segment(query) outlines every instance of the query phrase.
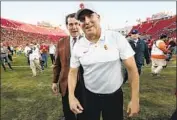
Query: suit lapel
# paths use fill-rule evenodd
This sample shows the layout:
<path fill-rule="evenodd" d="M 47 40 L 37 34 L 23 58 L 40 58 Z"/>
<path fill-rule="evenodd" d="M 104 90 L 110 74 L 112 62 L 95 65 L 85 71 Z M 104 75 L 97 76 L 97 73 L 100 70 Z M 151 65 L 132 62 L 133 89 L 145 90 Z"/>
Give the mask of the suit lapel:
<path fill-rule="evenodd" d="M 65 56 L 67 61 L 70 60 L 70 37 L 67 37 L 65 40 L 65 47 L 66 45 L 65 50 Z"/>
<path fill-rule="evenodd" d="M 66 42 L 65 40 L 66 50 L 66 58 L 69 59 L 70 59 L 71 55 L 70 44 L 70 37 L 67 37 Z M 79 36 L 79 40 L 80 39 L 84 36 Z"/>

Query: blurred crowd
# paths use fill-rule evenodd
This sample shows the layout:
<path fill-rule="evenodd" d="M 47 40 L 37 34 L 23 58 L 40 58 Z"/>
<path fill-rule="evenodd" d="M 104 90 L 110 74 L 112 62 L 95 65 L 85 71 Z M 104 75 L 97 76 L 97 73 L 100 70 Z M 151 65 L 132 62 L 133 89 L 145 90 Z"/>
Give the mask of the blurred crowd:
<path fill-rule="evenodd" d="M 5 43 L 5 44 L 9 44 L 14 46 L 15 48 L 19 47 L 23 47 L 28 43 L 35 42 L 41 44 L 42 42 L 42 41 L 46 43 L 49 43 L 51 41 L 55 43 L 58 41 L 54 40 L 50 37 L 51 36 L 35 33 L 31 33 L 19 30 L 16 30 L 12 28 L 3 28 L 2 26 L 1 31 L 1 41 Z"/>
<path fill-rule="evenodd" d="M 24 54 L 26 56 L 27 64 L 31 67 L 33 75 L 34 76 L 36 76 L 36 72 L 35 71 L 36 69 L 43 70 L 44 70 L 45 67 L 48 67 L 47 60 L 48 62 L 48 56 L 50 56 L 52 64 L 54 63 L 56 45 L 57 41 L 55 40 L 51 40 L 51 38 L 49 36 L 45 35 L 30 33 L 25 32 L 20 30 L 16 30 L 9 28 L 2 28 L 1 31 L 1 62 L 4 69 L 6 72 L 6 64 L 8 65 L 11 70 L 13 70 L 11 63 L 13 63 L 13 56 L 20 55 Z M 177 54 L 176 49 L 176 37 L 168 37 L 168 40 L 165 41 L 166 46 L 168 50 L 170 50 L 172 54 Z M 149 53 L 151 53 L 152 48 L 154 41 L 156 41 L 157 40 L 150 37 L 151 38 L 141 38 L 141 34 L 139 37 L 144 40 L 148 47 Z M 126 36 L 127 40 L 131 39 L 131 36 Z M 38 60 L 34 62 L 34 59 L 39 59 Z M 36 53 L 38 53 L 38 57 L 37 55 Z M 39 66 L 40 64 L 40 68 Z"/>
<path fill-rule="evenodd" d="M 52 36 L 36 33 L 31 33 L 20 30 L 13 28 L 2 27 L 1 30 L 1 63 L 4 69 L 5 72 L 6 70 L 6 64 L 8 64 L 10 69 L 13 70 L 11 63 L 13 63 L 13 57 L 16 56 L 21 55 L 25 55 L 27 58 L 27 64 L 32 68 L 33 74 L 34 72 L 34 67 L 35 66 L 31 67 L 32 63 L 31 61 L 30 63 L 30 55 L 31 57 L 34 51 L 34 48 L 38 48 L 35 50 L 39 49 L 40 56 L 41 69 L 44 70 L 44 67 L 47 67 L 47 61 L 48 55 L 50 55 L 52 62 L 53 65 L 54 59 L 55 46 L 60 37 L 58 36 Z M 35 74 L 32 75 L 35 76 Z M 57 38 L 54 38 L 55 37 Z M 31 58 L 32 60 L 32 57 Z"/>
<path fill-rule="evenodd" d="M 48 67 L 48 56 L 50 56 L 52 64 L 54 63 L 55 54 L 56 46 L 56 42 L 52 41 L 48 41 L 42 40 L 38 42 L 34 41 L 36 42 L 31 41 L 31 42 L 24 41 L 22 40 L 21 42 L 17 41 L 13 41 L 5 40 L 1 42 L 1 54 L 0 58 L 2 67 L 3 67 L 4 71 L 6 71 L 6 64 L 9 66 L 10 70 L 14 70 L 13 69 L 11 65 L 12 63 L 13 65 L 13 58 L 24 55 L 26 57 L 26 61 L 27 65 L 29 65 L 32 70 L 33 76 L 36 76 L 36 70 L 38 69 L 42 71 L 43 69 Z"/>

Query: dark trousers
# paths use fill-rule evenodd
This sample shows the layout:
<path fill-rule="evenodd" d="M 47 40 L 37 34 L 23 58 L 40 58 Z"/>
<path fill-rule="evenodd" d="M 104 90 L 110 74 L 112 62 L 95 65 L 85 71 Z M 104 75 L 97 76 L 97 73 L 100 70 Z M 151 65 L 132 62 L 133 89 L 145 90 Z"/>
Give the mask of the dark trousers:
<path fill-rule="evenodd" d="M 28 56 L 27 58 L 27 62 L 29 66 L 30 65 L 30 61 Z"/>
<path fill-rule="evenodd" d="M 177 108 L 174 113 L 172 115 L 170 119 L 171 120 L 177 120 Z"/>
<path fill-rule="evenodd" d="M 14 55 L 14 51 L 12 49 L 11 54 L 12 52 L 12 57 Z"/>
<path fill-rule="evenodd" d="M 42 60 L 43 62 L 44 60 L 43 65 L 43 66 L 47 67 L 47 61 L 48 63 L 47 58 L 48 58 L 47 53 L 43 53 L 41 54 Z"/>
<path fill-rule="evenodd" d="M 86 120 L 84 119 L 83 118 L 83 114 L 80 114 L 76 115 L 70 110 L 69 103 L 68 95 L 68 91 L 67 89 L 65 96 L 62 97 L 63 112 L 64 114 L 65 120 Z M 78 99 L 82 106 L 82 104 L 83 98 L 82 100 L 83 94 L 82 95 L 83 91 L 82 88 L 83 87 L 80 82 L 81 81 L 78 81 L 76 86 L 75 95 L 77 99 Z"/>
<path fill-rule="evenodd" d="M 12 56 L 13 55 L 8 54 L 8 57 L 10 61 L 13 61 Z"/>
<path fill-rule="evenodd" d="M 86 117 L 82 120 L 100 120 L 100 116 L 102 113 L 102 116 L 103 120 L 123 120 L 123 93 L 121 88 L 115 92 L 111 94 L 97 94 L 93 93 L 88 90 L 86 90 L 85 95 L 86 98 L 84 102 L 84 117 Z"/>
<path fill-rule="evenodd" d="M 5 67 L 4 63 L 1 62 L 2 66 L 4 70 L 5 71 L 6 71 L 6 67 Z"/>
<path fill-rule="evenodd" d="M 63 113 L 64 113 L 65 120 L 77 120 L 75 114 L 70 110 L 68 96 L 68 90 L 66 94 L 65 95 L 65 96 L 62 97 Z"/>
<path fill-rule="evenodd" d="M 54 54 L 50 54 L 50 57 L 53 65 L 55 58 Z"/>
<path fill-rule="evenodd" d="M 13 70 L 13 68 L 11 66 L 10 62 L 8 61 L 8 57 L 1 57 L 0 60 L 1 58 L 1 63 L 4 70 L 5 72 L 6 70 L 6 69 L 4 61 L 7 62 L 8 65 L 11 70 Z"/>
<path fill-rule="evenodd" d="M 152 48 L 148 48 L 149 52 L 150 56 L 151 54 L 151 52 Z"/>

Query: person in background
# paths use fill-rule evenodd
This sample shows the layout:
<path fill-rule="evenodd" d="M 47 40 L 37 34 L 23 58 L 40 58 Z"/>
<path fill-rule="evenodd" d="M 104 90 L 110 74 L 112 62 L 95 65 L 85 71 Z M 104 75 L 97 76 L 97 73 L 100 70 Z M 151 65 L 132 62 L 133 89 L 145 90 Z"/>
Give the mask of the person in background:
<path fill-rule="evenodd" d="M 9 60 L 12 62 L 13 62 L 13 61 L 12 57 L 13 53 L 9 44 L 10 43 L 7 43 L 8 55 Z"/>
<path fill-rule="evenodd" d="M 144 66 L 144 59 L 146 60 L 146 64 L 150 64 L 150 56 L 149 52 L 148 47 L 144 40 L 140 39 L 140 36 L 138 30 L 132 30 L 131 35 L 131 40 L 129 40 L 129 42 L 131 46 L 135 53 L 134 58 L 135 58 L 136 66 L 137 66 L 139 75 L 141 75 L 142 69 L 143 64 Z M 125 69 L 124 83 L 126 82 L 128 78 L 128 74 L 126 70 Z"/>
<path fill-rule="evenodd" d="M 154 39 L 150 38 L 152 39 L 148 39 L 147 45 L 148 45 L 149 54 L 151 55 L 152 46 L 154 41 Z"/>
<path fill-rule="evenodd" d="M 13 70 L 13 69 L 8 58 L 8 50 L 6 46 L 2 43 L 1 44 L 1 54 L 0 59 L 2 66 L 5 72 L 6 70 L 5 63 L 7 63 L 10 69 Z"/>
<path fill-rule="evenodd" d="M 54 63 L 55 57 L 56 48 L 52 41 L 51 40 L 51 42 L 49 46 L 49 52 L 52 63 L 52 67 L 51 65 L 52 68 Z"/>
<path fill-rule="evenodd" d="M 167 46 L 167 49 L 171 51 L 171 53 L 174 53 L 175 55 L 176 49 L 176 44 L 177 46 L 175 39 L 176 38 L 170 38 Z"/>
<path fill-rule="evenodd" d="M 31 49 L 29 46 L 29 44 L 27 43 L 24 49 L 24 53 L 27 59 L 28 66 L 29 64 L 30 66 L 29 54 L 28 54 Z"/>
<path fill-rule="evenodd" d="M 37 74 L 37 70 L 36 72 L 37 68 L 42 74 L 42 70 L 40 65 L 40 61 L 41 57 L 40 52 L 38 48 L 34 46 L 35 45 L 31 43 L 29 47 L 30 47 L 31 50 L 28 52 L 29 56 L 30 63 L 30 67 L 32 70 L 32 75 L 33 73 L 32 77 L 35 77 Z"/>
<path fill-rule="evenodd" d="M 48 59 L 48 52 L 49 48 L 47 44 L 46 45 L 44 41 L 43 41 L 40 47 L 40 51 L 43 63 L 42 66 L 43 71 L 45 66 L 46 68 L 48 66 L 47 61 L 48 63 L 47 59 L 48 61 L 47 57 Z"/>
<path fill-rule="evenodd" d="M 14 49 L 13 45 L 10 45 L 11 53 L 12 51 L 12 57 L 14 54 Z"/>
<path fill-rule="evenodd" d="M 151 68 L 151 72 L 153 76 L 160 76 L 160 73 L 163 68 L 167 65 L 167 58 L 168 60 L 167 56 L 168 58 L 167 54 L 171 52 L 167 49 L 167 46 L 165 42 L 169 39 L 168 38 L 166 34 L 162 34 L 158 40 L 154 41 L 152 48 L 151 55 L 152 64 Z"/>

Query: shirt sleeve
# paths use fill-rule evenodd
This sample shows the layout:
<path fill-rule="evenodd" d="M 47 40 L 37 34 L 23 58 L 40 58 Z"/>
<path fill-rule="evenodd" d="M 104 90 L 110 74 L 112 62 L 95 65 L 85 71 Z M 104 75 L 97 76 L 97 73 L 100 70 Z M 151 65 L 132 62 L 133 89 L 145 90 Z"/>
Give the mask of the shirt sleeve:
<path fill-rule="evenodd" d="M 70 63 L 70 67 L 73 68 L 78 68 L 80 65 L 80 63 L 78 55 L 77 54 L 76 55 L 77 51 L 76 47 L 74 47 L 71 55 Z"/>
<path fill-rule="evenodd" d="M 116 41 L 119 51 L 120 58 L 123 60 L 128 59 L 130 57 L 134 56 L 135 52 L 134 51 L 130 45 L 128 41 L 124 36 L 119 33 L 118 32 L 116 39 L 117 37 Z"/>

